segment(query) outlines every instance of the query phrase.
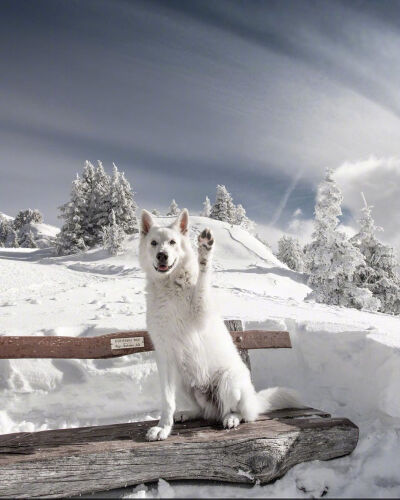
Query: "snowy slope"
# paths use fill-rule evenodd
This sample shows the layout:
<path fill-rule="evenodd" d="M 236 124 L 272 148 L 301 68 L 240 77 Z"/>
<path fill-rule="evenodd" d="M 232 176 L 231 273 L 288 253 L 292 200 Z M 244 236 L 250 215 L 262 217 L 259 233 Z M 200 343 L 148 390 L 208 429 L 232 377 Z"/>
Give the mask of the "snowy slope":
<path fill-rule="evenodd" d="M 13 220 L 13 217 L 10 216 L 2 212 L 0 212 L 0 217 L 2 217 L 8 220 Z"/>
<path fill-rule="evenodd" d="M 296 387 L 306 403 L 352 419 L 360 428 L 360 442 L 353 456 L 334 461 L 299 465 L 272 485 L 247 489 L 223 485 L 170 485 L 161 481 L 157 490 L 138 490 L 131 495 L 222 496 L 320 496 L 327 487 L 327 496 L 400 496 L 400 397 L 400 318 L 303 302 L 309 291 L 303 275 L 291 271 L 277 260 L 268 248 L 243 230 L 231 227 L 225 223 L 199 217 L 192 217 L 191 236 L 194 242 L 199 230 L 207 225 L 214 231 L 216 243 L 213 286 L 223 317 L 242 317 L 248 327 L 287 328 L 291 333 L 293 350 L 251 351 L 254 382 L 259 389 L 276 384 Z M 145 328 L 144 278 L 139 268 L 137 253 L 138 237 L 131 237 L 126 255 L 111 258 L 99 248 L 78 256 L 52 257 L 49 250 L 0 249 L 0 335 L 63 335 L 90 336 L 113 331 Z M 159 392 L 157 374 L 152 353 L 109 360 L 0 360 L 0 433 L 155 418 L 159 413 Z M 170 218 L 160 217 L 159 222 L 168 223 Z"/>

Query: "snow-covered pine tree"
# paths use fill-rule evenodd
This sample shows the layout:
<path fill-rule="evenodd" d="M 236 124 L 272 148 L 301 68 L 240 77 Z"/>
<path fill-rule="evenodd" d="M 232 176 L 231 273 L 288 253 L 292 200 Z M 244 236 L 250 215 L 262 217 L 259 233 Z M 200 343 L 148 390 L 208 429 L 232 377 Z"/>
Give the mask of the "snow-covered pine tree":
<path fill-rule="evenodd" d="M 280 239 L 278 243 L 278 248 L 277 257 L 280 261 L 284 263 L 291 269 L 295 271 L 302 272 L 304 271 L 304 255 L 301 247 L 297 239 L 289 236 L 283 235 Z"/>
<path fill-rule="evenodd" d="M 151 210 L 151 213 L 156 216 L 160 216 L 161 215 L 159 211 L 155 208 Z"/>
<path fill-rule="evenodd" d="M 212 208 L 210 200 L 208 196 L 206 196 L 205 200 L 203 203 L 203 208 L 200 214 L 201 216 L 206 217 L 210 217 L 211 210 Z"/>
<path fill-rule="evenodd" d="M 56 238 L 56 242 L 55 246 L 57 255 L 65 255 L 84 251 L 88 248 L 85 241 L 85 220 L 87 212 L 86 202 L 82 179 L 77 175 L 76 179 L 73 181 L 71 190 L 70 201 L 59 207 L 60 213 L 59 217 L 65 220 Z"/>
<path fill-rule="evenodd" d="M 29 231 L 23 232 L 21 237 L 19 239 L 19 246 L 25 248 L 37 248 L 32 231 L 30 229 Z"/>
<path fill-rule="evenodd" d="M 306 248 L 306 267 L 309 274 L 308 284 L 314 290 L 310 298 L 314 298 L 318 302 L 370 310 L 377 310 L 380 301 L 372 297 L 372 293 L 368 289 L 360 288 L 354 283 L 353 278 L 356 268 L 364 263 L 364 258 L 360 251 L 347 240 L 344 234 L 337 229 L 339 222 L 339 217 L 342 213 L 341 209 L 342 195 L 340 190 L 333 178 L 332 171 L 328 168 L 325 178 L 318 187 L 315 209 L 315 227 L 312 237 L 312 241 Z"/>
<path fill-rule="evenodd" d="M 111 208 L 114 212 L 117 225 L 122 228 L 126 234 L 133 234 L 138 232 L 138 223 L 136 215 L 137 206 L 134 200 L 134 194 L 128 181 L 125 176 L 124 172 L 119 172 L 117 167 L 113 162 L 113 172 L 111 180 L 111 190 L 110 194 L 111 204 Z M 111 219 L 111 212 L 109 216 Z"/>
<path fill-rule="evenodd" d="M 236 208 L 232 201 L 232 197 L 224 185 L 218 185 L 217 187 L 215 203 L 212 207 L 210 214 L 210 218 L 218 220 L 227 222 L 231 224 L 235 224 L 236 216 Z"/>
<path fill-rule="evenodd" d="M 369 289 L 375 298 L 379 299 L 380 303 L 380 311 L 385 313 L 400 314 L 400 280 L 396 268 L 398 264 L 396 258 L 393 248 L 380 242 L 376 236 L 376 232 L 384 230 L 380 227 L 376 226 L 372 214 L 372 210 L 373 206 L 367 204 L 364 194 L 361 193 L 364 205 L 361 211 L 361 216 L 359 220 L 360 230 L 350 241 L 358 248 L 364 257 L 365 261 L 355 270 L 354 280 L 357 285 Z"/>
<path fill-rule="evenodd" d="M 56 250 L 58 254 L 66 254 L 80 252 L 103 242 L 103 229 L 111 224 L 111 213 L 113 209 L 116 223 L 126 234 L 132 234 L 138 231 L 136 212 L 137 206 L 133 199 L 134 195 L 124 173 L 119 172 L 114 163 L 112 179 L 105 171 L 100 160 L 96 169 L 91 162 L 86 161 L 81 178 L 77 176 L 72 188 L 70 201 L 60 207 L 61 216 L 65 221 L 56 241 Z"/>
<path fill-rule="evenodd" d="M 10 225 L 8 230 L 6 239 L 5 244 L 4 246 L 10 248 L 18 248 L 19 244 L 18 235 L 14 228 Z"/>
<path fill-rule="evenodd" d="M 6 217 L 0 214 L 0 248 L 5 246 L 5 244 L 7 237 L 9 226 L 9 222 Z"/>
<path fill-rule="evenodd" d="M 18 247 L 19 245 L 17 232 L 15 231 L 12 219 L 8 219 L 0 214 L 0 247 Z"/>
<path fill-rule="evenodd" d="M 99 242 L 99 235 L 98 226 L 96 220 L 97 209 L 96 188 L 96 169 L 90 161 L 86 160 L 81 179 L 81 189 L 83 201 L 81 208 L 83 216 L 82 220 L 81 220 L 85 245 L 90 248 Z"/>
<path fill-rule="evenodd" d="M 234 224 L 238 225 L 239 226 L 248 231 L 250 231 L 254 226 L 254 222 L 248 218 L 246 214 L 246 210 L 244 208 L 241 204 L 238 204 L 235 209 L 235 215 Z"/>
<path fill-rule="evenodd" d="M 110 219 L 110 225 L 105 227 L 103 233 L 103 245 L 106 250 L 108 250 L 111 255 L 117 255 L 123 252 L 125 244 L 126 234 L 122 228 L 116 221 L 114 210 L 111 210 Z"/>
<path fill-rule="evenodd" d="M 109 219 L 110 219 L 111 207 L 110 193 L 111 189 L 111 178 L 105 171 L 103 167 L 102 162 L 98 160 L 98 164 L 94 174 L 94 190 L 93 197 L 95 209 L 93 217 L 94 223 L 93 231 L 94 231 L 96 244 L 102 242 L 103 228 L 110 224 Z"/>
<path fill-rule="evenodd" d="M 19 230 L 24 226 L 28 224 L 35 223 L 43 223 L 43 217 L 39 210 L 35 209 L 28 209 L 19 211 L 14 220 L 13 224 L 15 230 Z"/>
<path fill-rule="evenodd" d="M 175 200 L 176 199 L 172 199 L 169 209 L 166 215 L 169 216 L 176 216 L 179 214 L 180 210 Z"/>

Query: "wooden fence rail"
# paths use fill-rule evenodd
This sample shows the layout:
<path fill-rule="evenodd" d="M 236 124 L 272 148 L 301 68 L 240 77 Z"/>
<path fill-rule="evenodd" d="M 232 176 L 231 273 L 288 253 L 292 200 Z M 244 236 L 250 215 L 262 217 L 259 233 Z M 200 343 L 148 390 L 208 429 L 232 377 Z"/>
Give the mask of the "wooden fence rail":
<path fill-rule="evenodd" d="M 110 358 L 154 350 L 148 331 L 138 330 L 106 334 L 94 337 L 43 336 L 0 336 L 0 359 L 41 358 L 87 359 Z M 244 331 L 230 331 L 235 344 L 240 350 L 270 348 L 291 348 L 289 332 L 283 331 L 246 330 Z"/>

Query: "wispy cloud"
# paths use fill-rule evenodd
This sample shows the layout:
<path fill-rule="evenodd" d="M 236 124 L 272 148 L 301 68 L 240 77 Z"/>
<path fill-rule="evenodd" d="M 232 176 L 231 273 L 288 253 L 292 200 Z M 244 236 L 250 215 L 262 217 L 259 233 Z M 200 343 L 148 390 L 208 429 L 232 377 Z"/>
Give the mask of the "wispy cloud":
<path fill-rule="evenodd" d="M 293 192 L 302 176 L 302 171 L 299 170 L 292 180 L 282 198 L 271 220 L 270 225 L 275 226 L 279 220 L 281 216 L 283 211 L 286 207 L 289 198 Z"/>

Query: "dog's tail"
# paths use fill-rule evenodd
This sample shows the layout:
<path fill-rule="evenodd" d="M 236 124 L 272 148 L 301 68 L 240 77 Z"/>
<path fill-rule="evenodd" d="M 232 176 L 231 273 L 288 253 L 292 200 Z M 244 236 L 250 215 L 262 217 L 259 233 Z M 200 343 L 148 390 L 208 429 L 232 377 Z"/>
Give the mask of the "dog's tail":
<path fill-rule="evenodd" d="M 290 408 L 303 408 L 307 407 L 300 401 L 297 391 L 288 388 L 278 387 L 273 387 L 261 391 L 257 393 L 258 404 L 260 413 L 281 409 Z"/>

